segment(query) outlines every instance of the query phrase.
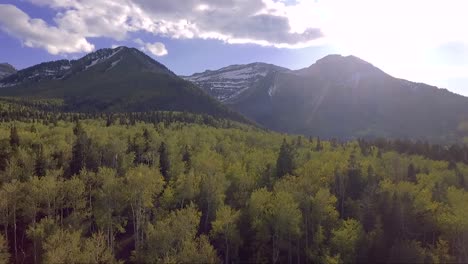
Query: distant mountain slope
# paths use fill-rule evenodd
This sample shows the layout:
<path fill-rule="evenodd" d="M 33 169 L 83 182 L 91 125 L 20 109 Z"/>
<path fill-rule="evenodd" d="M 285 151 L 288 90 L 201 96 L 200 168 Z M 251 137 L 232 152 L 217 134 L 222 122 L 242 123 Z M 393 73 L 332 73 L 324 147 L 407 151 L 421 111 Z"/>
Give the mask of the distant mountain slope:
<path fill-rule="evenodd" d="M 212 96 L 223 102 L 235 99 L 239 95 L 244 92 L 249 88 L 253 86 L 267 75 L 276 72 L 282 72 L 289 71 L 288 69 L 270 64 L 262 63 L 251 63 L 253 64 L 239 65 L 233 65 L 213 71 L 208 70 L 202 73 L 197 73 L 190 76 L 184 76 L 183 78 L 196 84 Z"/>
<path fill-rule="evenodd" d="M 15 73 L 16 71 L 16 69 L 11 65 L 7 63 L 0 63 L 0 79 L 2 79 L 10 75 Z"/>
<path fill-rule="evenodd" d="M 245 120 L 242 116 L 228 109 L 193 84 L 178 77 L 163 65 L 159 63 L 137 49 L 124 47 L 113 49 L 103 49 L 89 54 L 78 60 L 63 60 L 43 63 L 20 71 L 1 80 L 0 85 L 0 96 L 11 96 L 45 98 L 63 98 L 68 111 L 149 111 L 156 110 L 183 111 L 208 114 L 238 120 Z"/>
<path fill-rule="evenodd" d="M 370 64 L 354 56 L 329 55 L 307 68 L 295 71 L 287 71 L 272 73 L 260 79 L 234 99 L 226 102 L 231 108 L 264 126 L 277 131 L 319 136 L 327 138 L 337 138 L 346 139 L 360 137 L 382 137 L 420 139 L 436 141 L 458 141 L 463 137 L 459 130 L 468 119 L 468 98 L 450 92 L 446 90 L 420 83 L 416 83 L 392 77 Z"/>

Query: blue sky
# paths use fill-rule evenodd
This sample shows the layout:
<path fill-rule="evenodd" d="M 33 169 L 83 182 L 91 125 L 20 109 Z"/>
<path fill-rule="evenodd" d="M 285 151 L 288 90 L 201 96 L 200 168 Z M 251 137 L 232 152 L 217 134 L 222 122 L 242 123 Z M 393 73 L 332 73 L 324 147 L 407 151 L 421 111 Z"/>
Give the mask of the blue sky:
<path fill-rule="evenodd" d="M 183 75 L 226 66 L 260 61 L 295 69 L 306 67 L 328 54 L 335 53 L 358 56 L 396 77 L 438 86 L 468 96 L 468 30 L 464 25 L 468 24 L 468 19 L 464 14 L 465 2 L 457 0 L 415 0 L 411 1 L 397 0 L 388 1 L 358 0 L 182 0 L 177 1 L 159 0 L 5 0 L 0 3 L 0 62 L 8 62 L 20 69 L 45 61 L 67 58 L 77 58 L 96 49 L 123 45 L 139 48 L 177 73 Z"/>

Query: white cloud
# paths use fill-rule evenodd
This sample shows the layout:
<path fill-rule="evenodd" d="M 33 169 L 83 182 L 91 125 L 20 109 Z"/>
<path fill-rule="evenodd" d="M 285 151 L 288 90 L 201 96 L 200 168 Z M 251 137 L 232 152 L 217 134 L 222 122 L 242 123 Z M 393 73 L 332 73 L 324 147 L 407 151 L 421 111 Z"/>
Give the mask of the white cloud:
<path fill-rule="evenodd" d="M 163 56 L 168 54 L 168 52 L 164 44 L 159 42 L 154 42 L 156 43 L 146 43 L 145 48 L 146 50 L 150 51 L 153 55 L 158 56 Z"/>
<path fill-rule="evenodd" d="M 164 44 L 160 42 L 148 43 L 145 42 L 139 38 L 135 39 L 134 38 L 134 42 L 139 45 L 140 45 L 140 49 L 143 51 L 148 51 L 154 55 L 160 57 L 160 56 L 164 56 L 168 54 L 168 52 Z"/>
<path fill-rule="evenodd" d="M 94 50 L 94 46 L 86 40 L 86 38 L 79 34 L 70 32 L 58 27 L 50 26 L 44 21 L 40 19 L 32 19 L 24 12 L 12 5 L 0 4 L 0 28 L 12 36 L 20 39 L 25 46 L 32 47 L 42 48 L 53 54 L 83 52 L 89 52 Z"/>
<path fill-rule="evenodd" d="M 33 19 L 12 5 L 1 5 L 0 26 L 10 34 L 20 39 L 28 46 L 44 48 L 52 53 L 64 53 L 90 50 L 93 46 L 87 41 L 93 37 L 107 37 L 118 41 L 127 39 L 134 33 L 143 32 L 170 38 L 190 38 L 215 39 L 230 43 L 244 43 L 285 48 L 296 48 L 326 44 L 345 54 L 353 54 L 371 62 L 376 65 L 385 65 L 390 72 L 398 76 L 406 77 L 410 68 L 417 68 L 426 65 L 431 56 L 447 43 L 461 43 L 460 47 L 468 50 L 468 17 L 464 14 L 468 7 L 467 1 L 455 0 L 380 0 L 297 0 L 293 1 L 275 0 L 95 0 L 27 0 L 34 4 L 55 10 L 54 25 L 49 25 L 42 20 Z M 140 43 L 147 51 L 146 43 Z"/>
<path fill-rule="evenodd" d="M 303 28 L 299 30 L 292 28 L 285 4 L 271 0 L 207 0 L 203 1 L 195 0 L 181 0 L 177 1 L 157 0 L 136 0 L 132 2 L 145 11 L 142 20 L 147 26 L 148 30 L 156 34 L 161 34 L 176 38 L 191 38 L 218 39 L 230 43 L 249 43 L 280 47 L 298 47 L 312 44 L 322 37 L 322 31 L 314 25 Z"/>
<path fill-rule="evenodd" d="M 144 41 L 139 38 L 138 38 L 134 40 L 135 43 L 140 45 L 143 46 L 145 45 Z"/>
<path fill-rule="evenodd" d="M 298 30 L 291 27 L 291 19 L 285 11 L 287 7 L 284 3 L 273 0 L 183 0 L 174 1 L 160 0 L 27 0 L 32 3 L 55 10 L 56 14 L 53 20 L 57 26 L 45 25 L 50 28 L 55 28 L 69 35 L 75 35 L 85 40 L 92 37 L 108 37 L 119 41 L 128 39 L 129 33 L 140 32 L 146 32 L 161 36 L 172 38 L 190 38 L 215 39 L 230 43 L 249 43 L 267 46 L 286 47 L 290 48 L 308 46 L 322 38 L 322 32 L 316 26 L 304 27 Z M 4 23 L 5 27 L 12 33 L 16 30 L 9 25 Z M 25 39 L 22 34 L 18 38 Z"/>

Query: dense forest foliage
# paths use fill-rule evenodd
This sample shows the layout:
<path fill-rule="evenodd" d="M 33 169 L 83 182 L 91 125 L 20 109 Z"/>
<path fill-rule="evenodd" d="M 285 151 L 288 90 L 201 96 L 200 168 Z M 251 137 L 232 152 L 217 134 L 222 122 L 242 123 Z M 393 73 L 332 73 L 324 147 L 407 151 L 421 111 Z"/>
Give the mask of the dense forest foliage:
<path fill-rule="evenodd" d="M 274 133 L 234 122 L 185 113 L 158 112 L 115 114 L 80 114 L 38 111 L 28 106 L 19 107 L 5 103 L 0 109 L 0 257 L 0 263 L 190 263 L 347 263 L 351 262 L 422 263 L 468 262 L 468 166 L 462 154 L 454 154 L 466 147 L 438 147 L 424 143 L 386 140 L 338 142 Z M 443 152 L 438 156 L 433 154 L 437 149 Z"/>

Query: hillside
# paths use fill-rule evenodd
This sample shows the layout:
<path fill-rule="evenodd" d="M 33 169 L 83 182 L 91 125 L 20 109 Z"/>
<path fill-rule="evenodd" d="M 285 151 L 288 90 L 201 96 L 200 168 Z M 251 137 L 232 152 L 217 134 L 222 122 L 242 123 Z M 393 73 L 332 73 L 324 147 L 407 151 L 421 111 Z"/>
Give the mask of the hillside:
<path fill-rule="evenodd" d="M 109 112 L 160 111 L 183 111 L 207 114 L 237 120 L 246 120 L 241 116 L 231 111 L 215 100 L 211 98 L 195 85 L 178 77 L 163 65 L 159 63 L 137 49 L 124 47 L 119 47 L 115 49 L 102 49 L 87 55 L 77 60 L 64 60 L 42 63 L 20 71 L 1 80 L 0 85 L 0 96 L 10 96 L 24 98 L 45 98 L 64 99 L 64 111 L 83 112 Z"/>
<path fill-rule="evenodd" d="M 412 82 L 392 77 L 371 64 L 353 56 L 329 55 L 307 68 L 295 71 L 272 72 L 258 80 L 233 99 L 225 102 L 230 107 L 262 125 L 276 131 L 318 136 L 326 138 L 350 139 L 360 137 L 379 137 L 417 139 L 448 142 L 461 140 L 463 135 L 460 129 L 468 119 L 468 98 L 425 84 Z"/>

